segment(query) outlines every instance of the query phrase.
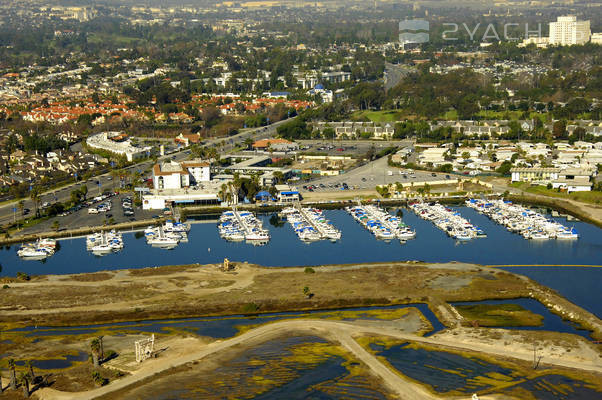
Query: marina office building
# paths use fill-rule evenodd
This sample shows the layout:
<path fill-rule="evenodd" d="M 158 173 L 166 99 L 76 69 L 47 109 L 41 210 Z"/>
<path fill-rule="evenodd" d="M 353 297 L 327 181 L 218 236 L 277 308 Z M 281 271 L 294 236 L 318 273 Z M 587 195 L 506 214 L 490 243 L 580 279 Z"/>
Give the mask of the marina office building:
<path fill-rule="evenodd" d="M 155 164 L 153 168 L 153 188 L 146 194 L 142 196 L 143 209 L 163 209 L 168 206 L 179 204 L 219 204 L 220 200 L 218 193 L 222 182 L 216 181 L 211 181 L 210 164 L 200 160 L 192 160 L 179 163 L 174 161 Z"/>
<path fill-rule="evenodd" d="M 565 190 L 569 193 L 579 191 L 591 191 L 593 184 L 590 180 L 595 174 L 594 169 L 582 168 L 569 168 L 565 169 L 557 168 L 511 168 L 511 178 L 512 182 L 528 182 L 535 185 L 546 185 L 550 184 L 555 189 L 559 188 Z"/>

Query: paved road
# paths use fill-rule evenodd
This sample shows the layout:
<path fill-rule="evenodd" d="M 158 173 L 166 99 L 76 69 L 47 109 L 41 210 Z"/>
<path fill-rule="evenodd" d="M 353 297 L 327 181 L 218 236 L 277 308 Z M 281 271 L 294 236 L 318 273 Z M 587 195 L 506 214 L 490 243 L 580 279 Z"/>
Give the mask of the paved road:
<path fill-rule="evenodd" d="M 40 205 L 46 202 L 53 203 L 58 202 L 64 202 L 70 199 L 70 193 L 75 189 L 85 185 L 87 186 L 89 195 L 96 195 L 104 189 L 118 187 L 113 181 L 109 173 L 92 178 L 86 182 L 80 182 L 66 186 L 60 189 L 47 191 L 41 197 Z M 276 128 L 289 120 L 284 120 L 265 127 L 254 129 L 249 129 L 236 135 L 226 138 L 220 138 L 210 139 L 205 142 L 204 146 L 208 146 L 217 147 L 223 141 L 227 142 L 224 152 L 234 147 L 250 137 L 256 140 L 273 136 L 276 132 Z M 0 225 L 9 223 L 18 218 L 19 210 L 13 211 L 17 207 L 18 201 L 14 201 L 6 204 L 0 205 Z M 144 175 L 149 175 L 154 161 L 148 160 L 131 166 L 124 169 L 132 172 L 139 171 Z M 182 150 L 178 152 L 160 157 L 158 161 L 165 161 L 171 159 L 179 161 L 189 158 L 191 154 L 189 150 Z M 34 208 L 33 202 L 29 199 L 24 199 L 25 207 L 33 214 Z"/>

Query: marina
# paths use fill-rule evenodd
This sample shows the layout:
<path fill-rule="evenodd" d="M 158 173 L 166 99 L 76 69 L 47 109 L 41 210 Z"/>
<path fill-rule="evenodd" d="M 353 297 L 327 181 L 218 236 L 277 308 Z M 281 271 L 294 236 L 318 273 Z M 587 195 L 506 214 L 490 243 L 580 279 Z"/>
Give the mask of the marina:
<path fill-rule="evenodd" d="M 390 214 L 378 206 L 372 205 L 358 206 L 344 208 L 356 221 L 373 234 L 378 239 L 387 240 L 398 239 L 402 242 L 416 238 L 416 232 L 412 230 L 399 218 Z"/>
<path fill-rule="evenodd" d="M 234 208 L 221 214 L 218 224 L 219 235 L 226 240 L 234 242 L 246 240 L 249 243 L 256 245 L 264 245 L 268 243 L 270 239 L 269 231 L 263 228 L 263 224 L 252 212 L 246 211 L 239 211 Z"/>
<path fill-rule="evenodd" d="M 526 239 L 537 240 L 557 239 L 558 240 L 575 240 L 579 238 L 579 234 L 573 227 L 569 228 L 537 212 L 525 207 L 508 201 L 498 200 L 483 200 L 471 199 L 466 201 L 466 205 L 489 217 L 492 220 L 501 225 L 505 226 L 508 231 L 518 233 Z"/>
<path fill-rule="evenodd" d="M 281 213 L 293 228 L 298 237 L 304 242 L 310 242 L 322 240 L 328 240 L 335 242 L 341 239 L 341 232 L 334 227 L 324 216 L 321 210 L 314 208 L 289 207 L 284 209 Z"/>
<path fill-rule="evenodd" d="M 270 242 L 264 246 L 249 246 L 244 243 L 224 241 L 216 229 L 217 218 L 193 220 L 190 216 L 186 223 L 190 225 L 189 242 L 181 242 L 169 251 L 146 244 L 144 231 L 122 232 L 125 250 L 98 257 L 86 250 L 86 237 L 65 238 L 58 241 L 56 254 L 38 261 L 20 258 L 17 252 L 19 245 L 1 247 L 0 256 L 4 276 L 15 276 L 19 271 L 30 275 L 51 274 L 68 274 L 169 265 L 222 263 L 225 258 L 273 267 L 415 260 L 427 262 L 445 262 L 458 261 L 488 265 L 602 265 L 602 229 L 581 221 L 570 222 L 580 234 L 579 240 L 524 240 L 470 207 L 455 207 L 462 215 L 488 232 L 488 238 L 462 242 L 451 240 L 431 223 L 404 209 L 401 220 L 417 232 L 416 238 L 407 242 L 375 240 L 374 235 L 359 224 L 345 210 L 324 210 L 323 215 L 345 234 L 335 243 L 318 241 L 307 244 L 300 241 L 294 230 L 283 224 L 275 222 L 275 213 L 258 214 L 257 219 L 270 229 Z M 551 287 L 597 315 L 602 315 L 600 296 L 597 289 L 597 268 L 532 266 L 512 268 L 513 272 L 526 274 L 539 282 Z M 549 216 L 553 220 L 566 225 L 566 218 Z M 388 210 L 394 215 L 398 212 L 396 208 Z"/>
<path fill-rule="evenodd" d="M 449 236 L 459 241 L 467 241 L 475 238 L 486 237 L 485 232 L 462 217 L 460 213 L 438 203 L 414 203 L 409 206 L 417 215 L 426 220 L 430 221 Z"/>

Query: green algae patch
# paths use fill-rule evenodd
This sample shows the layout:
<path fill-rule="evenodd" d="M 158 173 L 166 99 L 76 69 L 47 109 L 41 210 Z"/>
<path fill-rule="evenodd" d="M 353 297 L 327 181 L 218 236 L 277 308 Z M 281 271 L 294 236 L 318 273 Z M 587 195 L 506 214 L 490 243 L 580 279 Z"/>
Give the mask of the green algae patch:
<path fill-rule="evenodd" d="M 515 327 L 524 326 L 543 326 L 543 316 L 530 311 L 517 304 L 475 304 L 473 305 L 458 305 L 454 306 L 456 309 L 466 320 L 478 322 L 479 326 L 490 327 L 507 327 L 511 326 Z"/>
<path fill-rule="evenodd" d="M 579 371 L 561 368 L 533 369 L 532 363 L 520 360 L 502 358 L 486 354 L 439 347 L 434 345 L 416 342 L 411 342 L 384 336 L 364 336 L 355 339 L 360 345 L 373 354 L 393 371 L 411 380 L 428 388 L 432 393 L 445 397 L 468 396 L 472 393 L 477 393 L 481 395 L 501 393 L 523 399 L 539 399 L 544 392 L 559 397 L 568 397 L 579 388 L 583 388 L 593 391 L 587 393 L 602 393 L 602 382 L 596 373 L 579 370 Z M 405 368 L 396 368 L 383 352 L 399 346 L 402 350 L 421 350 L 434 353 L 436 352 L 454 354 L 478 364 L 476 371 L 458 364 L 451 368 L 445 363 L 440 365 L 430 362 L 422 364 L 424 368 L 452 376 L 465 378 L 464 384 L 453 389 L 445 391 L 436 390 L 436 387 L 418 378 L 406 375 Z M 488 371 L 488 365 L 492 367 L 499 367 L 504 369 L 503 373 L 496 371 Z M 416 365 L 407 365 L 406 368 L 414 368 Z"/>

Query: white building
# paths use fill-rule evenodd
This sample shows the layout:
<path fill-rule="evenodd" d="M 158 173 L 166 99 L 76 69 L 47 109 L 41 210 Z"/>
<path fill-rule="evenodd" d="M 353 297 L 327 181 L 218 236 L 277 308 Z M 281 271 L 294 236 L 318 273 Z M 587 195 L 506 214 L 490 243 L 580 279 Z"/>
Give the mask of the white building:
<path fill-rule="evenodd" d="M 153 168 L 153 187 L 158 190 L 167 189 L 181 189 L 200 184 L 202 182 L 209 182 L 211 178 L 210 173 L 210 164 L 206 163 L 201 160 L 192 160 L 179 163 L 174 161 L 160 164 L 155 164 Z"/>
<path fill-rule="evenodd" d="M 295 202 L 300 200 L 300 195 L 299 191 L 295 188 L 288 185 L 276 185 L 275 187 L 277 191 L 277 200 L 282 203 Z"/>
<path fill-rule="evenodd" d="M 122 132 L 103 132 L 87 138 L 86 143 L 89 148 L 103 150 L 108 152 L 126 157 L 127 161 L 132 161 L 136 159 L 143 158 L 149 154 L 152 147 L 136 147 L 132 145 L 128 137 L 128 135 Z"/>
<path fill-rule="evenodd" d="M 570 16 L 562 16 L 558 17 L 556 22 L 551 22 L 549 32 L 549 43 L 552 45 L 559 45 L 563 46 L 568 45 L 579 45 L 587 43 L 590 39 L 591 35 L 590 25 L 590 21 L 577 21 L 576 16 L 568 15 Z"/>
<path fill-rule="evenodd" d="M 424 165 L 431 164 L 436 167 L 449 162 L 445 160 L 445 155 L 449 150 L 446 148 L 432 147 L 434 148 L 428 148 L 418 155 L 418 159 L 420 164 Z"/>
<path fill-rule="evenodd" d="M 591 43 L 596 44 L 602 45 L 602 33 L 593 33 L 591 36 Z"/>
<path fill-rule="evenodd" d="M 153 170 L 153 186 L 155 187 L 142 197 L 143 209 L 162 209 L 169 205 L 186 204 L 219 204 L 220 200 L 219 193 L 222 182 L 215 181 L 211 181 L 210 164 L 200 160 L 192 160 L 179 163 L 173 161 L 154 165 Z"/>

